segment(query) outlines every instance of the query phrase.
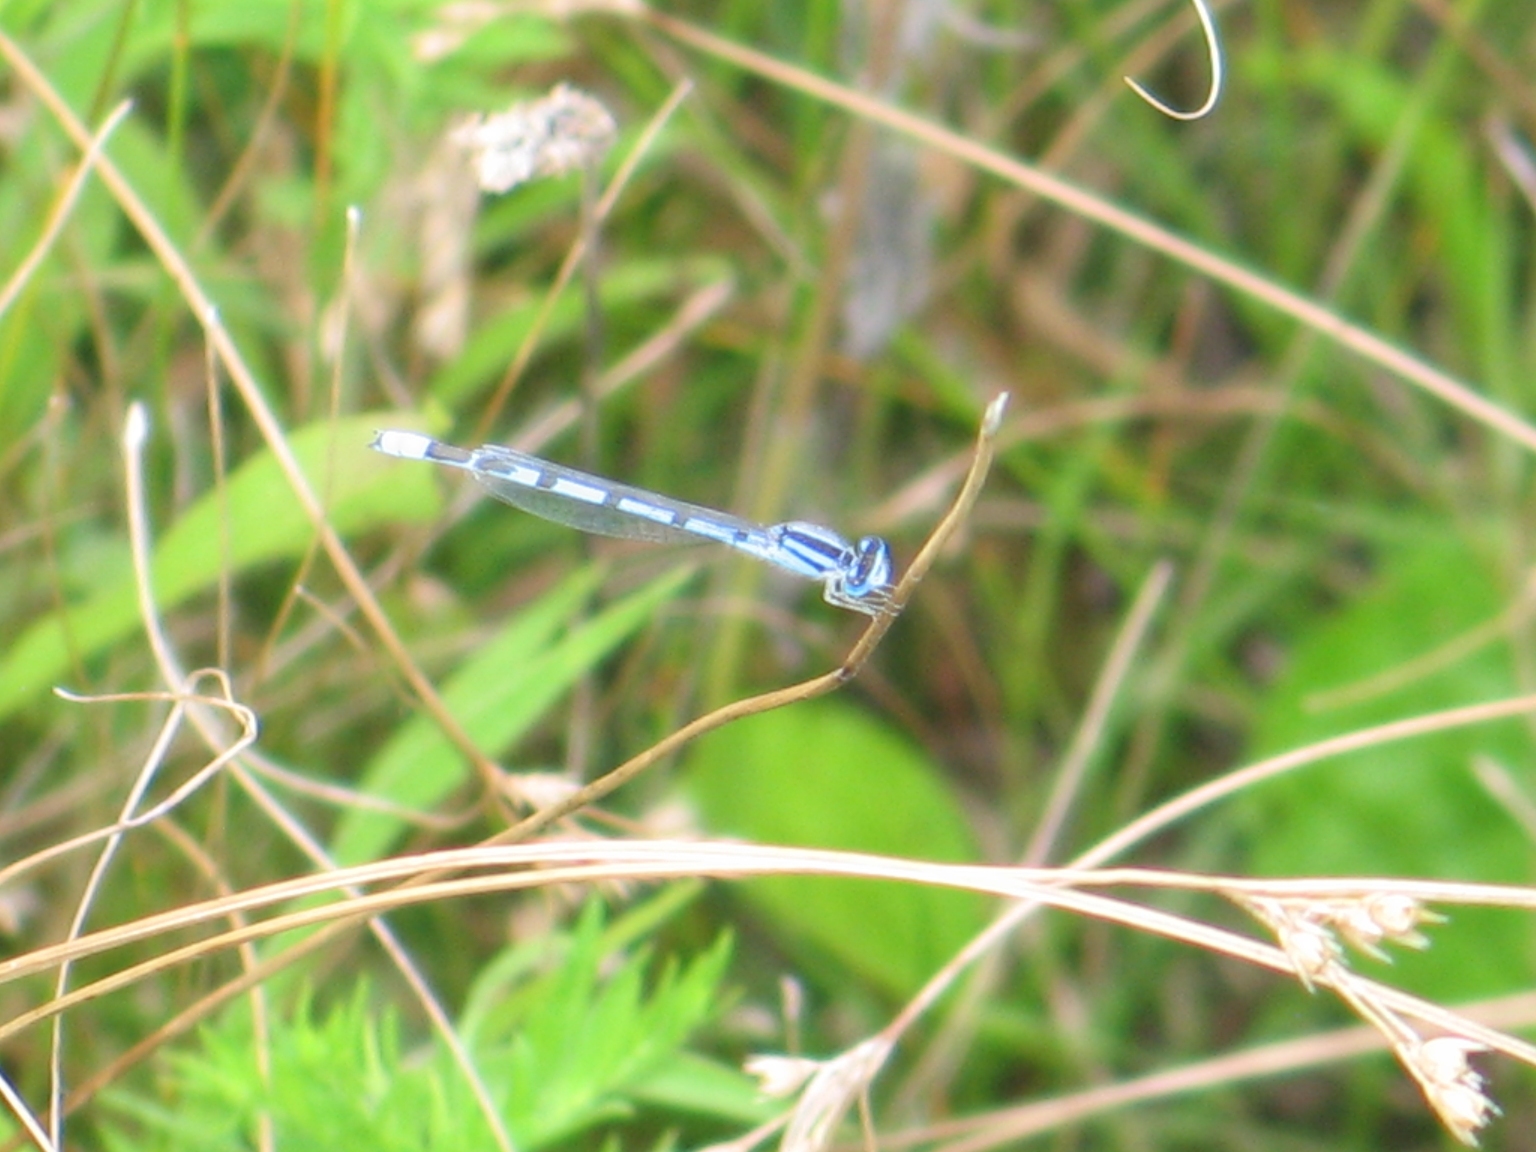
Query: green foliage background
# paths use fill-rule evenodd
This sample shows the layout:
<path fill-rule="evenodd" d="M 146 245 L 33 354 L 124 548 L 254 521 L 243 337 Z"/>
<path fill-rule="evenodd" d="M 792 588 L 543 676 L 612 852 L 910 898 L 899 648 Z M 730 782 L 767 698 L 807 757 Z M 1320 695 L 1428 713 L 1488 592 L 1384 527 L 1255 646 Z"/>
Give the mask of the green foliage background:
<path fill-rule="evenodd" d="M 1257 757 L 1377 723 L 1530 690 L 1531 462 L 1517 442 L 1304 329 L 1266 300 L 1233 294 L 1141 245 L 645 21 L 601 6 L 568 21 L 419 0 L 11 0 L 0 28 L 91 125 L 124 97 L 135 103 L 107 149 L 193 266 L 341 533 L 415 656 L 481 749 L 514 771 L 612 768 L 709 706 L 835 666 L 857 623 L 746 563 L 587 543 L 365 447 L 379 426 L 511 442 L 660 332 L 676 334 L 602 405 L 595 438 L 563 434 L 538 450 L 632 482 L 767 521 L 802 517 L 886 535 L 908 560 L 948 498 L 930 471 L 963 458 L 985 401 L 1009 388 L 1015 412 L 983 503 L 860 680 L 835 698 L 728 726 L 616 798 L 616 817 L 657 820 L 680 804 L 698 833 L 949 860 L 1016 860 L 1033 831 L 1125 609 L 1156 561 L 1172 559 L 1179 579 L 1097 745 L 1056 862 L 1160 801 Z M 1158 115 L 1122 86 L 1130 72 L 1182 107 L 1198 104 L 1208 78 L 1185 12 L 1110 4 L 841 5 L 794 2 L 662 5 L 700 29 L 915 111 L 1002 153 L 1032 160 L 1366 326 L 1520 416 L 1536 411 L 1531 146 L 1536 136 L 1536 19 L 1529 3 L 1260 0 L 1221 13 L 1228 87 L 1212 116 L 1187 124 Z M 202 325 L 96 181 L 0 319 L 0 780 L 7 860 L 111 822 L 165 712 L 159 703 L 80 706 L 50 694 L 158 689 L 131 585 L 118 441 L 128 401 L 149 406 L 155 598 L 188 667 L 222 662 L 262 724 L 264 764 L 382 801 L 358 808 L 285 791 L 292 813 L 341 861 L 475 840 L 501 828 L 468 763 L 412 698 L 315 545 L 313 530 L 241 401 L 225 387 L 212 435 Z M 518 1147 L 691 1146 L 736 1135 L 768 1113 L 736 1066 L 750 1050 L 833 1051 L 878 1027 L 990 912 L 958 894 L 783 879 L 618 895 L 578 916 L 545 894 L 406 911 L 396 926 L 462 1030 L 475 1032 Z M 894 1125 L 1009 1106 L 1345 1021 L 1331 1006 L 1274 977 L 1245 981 L 1189 950 L 1051 916 L 1011 945 L 981 999 L 943 1004 L 881 1085 L 873 1110 Z M 272 988 L 274 1078 L 256 1071 L 250 1018 L 233 1009 L 122 1074 L 71 1123 L 78 1147 L 246 1147 L 264 1114 L 298 1147 L 490 1147 L 464 1087 L 388 964 L 358 941 Z M 1509 721 L 1321 763 L 1205 815 L 1142 862 L 1231 873 L 1421 875 L 1527 884 L 1533 860 L 1530 809 L 1488 785 L 1490 763 L 1531 803 L 1530 725 Z M 556 300 L 510 401 L 495 399 L 581 229 L 582 185 L 572 175 L 492 198 L 465 196 L 440 142 L 453 119 L 576 82 L 612 108 L 621 135 L 597 179 L 610 180 L 680 80 L 694 84 L 617 197 L 589 275 Z M 1429 1147 L 1435 1124 L 1381 1060 L 1352 1075 L 1320 1068 L 1296 1094 L 1262 1081 L 1107 1115 L 1080 1132 L 1094 1147 Z M 79 153 L 9 64 L 0 112 L 0 269 L 20 268 Z M 1528 916 L 1462 912 L 1384 976 L 1446 1002 L 1527 988 L 1535 960 Z M 244 791 L 221 782 L 177 810 L 175 823 L 231 891 L 310 867 Z M 215 962 L 70 1013 L 65 1079 L 79 1084 L 229 972 Z M 213 879 L 167 836 L 131 835 L 92 921 L 114 923 L 207 896 Z M 78 855 L 26 882 L 9 948 L 18 953 L 63 935 L 90 864 Z M 1536 1077 L 1525 1067 L 1499 1076 L 1500 1140 L 1536 1128 Z M 42 1099 L 48 1038 L 34 1028 L 0 1054 L 27 1099 Z M 461 291 L 463 327 L 432 343 L 417 324 Z M 7 1020 L 50 993 L 26 981 L 0 989 Z M 804 993 L 801 1018 L 784 1024 L 778 980 L 792 973 Z M 208 757 L 186 737 L 167 768 L 179 780 Z M 343 306 L 347 206 L 363 219 Z M 701 321 L 678 321 L 708 291 L 730 294 Z M 405 808 L 464 819 L 423 826 Z M 928 1039 L 958 1059 L 925 1064 Z"/>

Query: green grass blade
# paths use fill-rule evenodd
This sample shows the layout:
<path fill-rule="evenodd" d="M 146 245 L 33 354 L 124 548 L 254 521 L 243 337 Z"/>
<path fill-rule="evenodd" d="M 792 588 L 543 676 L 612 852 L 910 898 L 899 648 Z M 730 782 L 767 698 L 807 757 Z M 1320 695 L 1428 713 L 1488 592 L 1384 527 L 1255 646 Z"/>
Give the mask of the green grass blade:
<path fill-rule="evenodd" d="M 684 569 L 661 578 L 559 636 L 555 632 L 590 592 L 599 574 L 592 570 L 573 579 L 516 619 L 453 674 L 442 690 L 442 700 L 480 747 L 497 756 L 523 735 L 563 693 L 653 617 L 658 606 L 676 594 L 692 572 Z M 429 717 L 417 716 L 408 721 L 380 752 L 364 774 L 360 785 L 370 794 L 408 807 L 426 809 L 440 802 L 467 779 L 470 766 Z M 343 818 L 332 845 L 333 856 L 343 864 L 376 859 L 406 827 L 402 820 L 384 813 L 355 811 Z"/>
<path fill-rule="evenodd" d="M 192 505 L 162 537 L 151 560 L 154 602 L 163 613 L 214 587 L 222 571 L 238 574 L 265 562 L 300 556 L 311 545 L 315 530 L 270 452 L 262 452 L 231 473 L 223 497 L 212 491 Z M 343 536 L 399 520 L 429 520 L 441 507 L 432 476 L 424 470 L 398 469 L 366 447 L 381 418 L 374 414 L 309 425 L 290 436 L 290 446 L 310 480 L 327 502 L 329 522 Z M 138 630 L 140 622 L 126 542 L 117 557 L 100 565 L 107 574 L 97 592 L 62 613 L 52 613 L 25 631 L 0 659 L 0 719 L 9 715 L 68 675 L 72 656 L 88 660 Z"/>

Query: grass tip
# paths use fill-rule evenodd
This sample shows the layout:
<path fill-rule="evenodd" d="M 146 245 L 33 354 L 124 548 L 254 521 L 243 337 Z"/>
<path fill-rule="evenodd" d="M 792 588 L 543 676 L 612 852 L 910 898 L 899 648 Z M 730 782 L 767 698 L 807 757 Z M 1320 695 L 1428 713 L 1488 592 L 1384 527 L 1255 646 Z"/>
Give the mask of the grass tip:
<path fill-rule="evenodd" d="M 147 438 L 148 426 L 147 409 L 141 401 L 134 401 L 129 407 L 124 424 L 123 441 L 126 448 L 132 452 L 137 452 L 142 446 Z"/>
<path fill-rule="evenodd" d="M 1002 391 L 990 402 L 985 411 L 982 423 L 982 434 L 990 438 L 996 435 L 1010 400 L 1010 392 Z"/>

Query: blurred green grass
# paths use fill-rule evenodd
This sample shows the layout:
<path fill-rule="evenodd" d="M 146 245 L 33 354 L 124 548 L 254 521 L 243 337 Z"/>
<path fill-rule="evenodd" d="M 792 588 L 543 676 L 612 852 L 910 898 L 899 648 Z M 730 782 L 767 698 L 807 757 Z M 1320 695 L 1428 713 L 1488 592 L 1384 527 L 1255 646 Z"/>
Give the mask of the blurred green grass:
<path fill-rule="evenodd" d="M 937 787 L 935 844 L 1004 862 L 1027 842 L 1126 606 L 1153 563 L 1171 556 L 1182 582 L 1099 747 L 1066 841 L 1082 847 L 1153 803 L 1260 755 L 1364 725 L 1528 687 L 1528 629 L 1518 613 L 1484 645 L 1364 707 L 1309 713 L 1310 695 L 1382 675 L 1525 603 L 1531 466 L 1518 447 L 1281 316 L 1051 205 L 621 17 L 491 19 L 433 0 L 230 4 L 59 0 L 0 8 L 0 23 L 83 115 L 136 100 L 109 150 L 189 257 L 314 478 L 338 462 L 330 515 L 434 681 L 468 683 L 517 717 L 495 727 L 509 768 L 612 767 L 715 701 L 817 672 L 837 661 L 854 625 L 814 597 L 715 557 L 703 582 L 655 585 L 675 555 L 598 547 L 504 509 L 434 499 L 443 479 L 362 450 L 378 410 L 420 407 L 461 437 L 486 421 L 506 441 L 669 324 L 700 285 L 730 282 L 732 299 L 603 404 L 595 468 L 630 482 L 766 519 L 820 518 L 851 534 L 878 527 L 910 559 L 942 502 L 886 498 L 967 447 L 980 406 L 1008 387 L 1018 415 L 1060 422 L 1004 449 L 965 545 L 932 574 L 864 677 L 823 713 L 760 716 L 684 760 L 709 832 L 817 827 L 830 844 L 888 844 L 885 771 L 899 747 L 903 796 Z M 1192 36 L 1150 62 L 1136 53 L 1163 25 L 1127 25 L 1120 5 L 908 7 L 909 36 L 854 8 L 814 3 L 665 6 L 727 38 L 884 96 L 1005 152 L 1033 158 L 1411 349 L 1520 415 L 1533 410 L 1532 193 L 1508 158 L 1536 137 L 1536 18 L 1516 0 L 1483 0 L 1443 23 L 1439 5 L 1260 3 L 1222 14 L 1229 85 L 1215 115 L 1191 125 L 1161 118 L 1122 88 L 1128 69 L 1181 105 L 1197 104 L 1207 75 Z M 364 785 L 426 726 L 326 564 L 306 561 L 312 535 L 235 396 L 221 403 L 231 477 L 218 495 L 200 326 L 105 193 L 93 185 L 0 326 L 0 786 L 14 820 L 9 856 L 110 821 L 158 717 L 149 707 L 86 716 L 47 689 L 113 692 L 158 686 L 130 608 L 118 434 L 127 400 L 148 402 L 160 606 L 188 666 L 216 659 L 225 632 L 238 694 L 262 715 L 264 754 L 308 777 Z M 985 1019 L 955 1017 L 968 1061 L 938 1097 L 971 1111 L 1231 1048 L 1287 1011 L 1327 1015 L 1282 982 L 1223 983 L 1210 959 L 1055 920 L 1031 935 Z M 1472 773 L 1477 756 L 1494 756 L 1529 794 L 1530 729 L 1512 724 L 1384 755 L 1385 765 L 1322 764 L 1157 846 L 1157 863 L 1235 872 L 1354 870 L 1528 881 L 1531 833 Z M 595 273 L 603 338 L 592 340 L 578 287 L 568 290 L 504 410 L 488 405 L 579 231 L 580 187 L 569 177 L 473 204 L 444 180 L 440 136 L 453 114 L 499 107 L 571 79 L 607 101 L 622 130 L 607 176 L 682 77 L 696 85 L 605 220 Z M 703 948 L 726 919 L 751 932 L 735 971 L 750 1006 L 772 1005 L 774 977 L 790 969 L 810 988 L 809 1051 L 882 1023 L 936 946 L 902 947 L 890 908 L 837 938 L 843 908 L 757 893 L 728 890 L 655 926 L 658 947 Z M 1341 1098 L 1212 1109 L 1203 1097 L 1101 1122 L 1101 1138 L 1132 1144 L 1144 1125 L 1264 1149 L 1304 1132 L 1350 1147 L 1433 1127 L 1417 1103 L 1318 1072 Z M 4 102 L 0 255 L 14 269 L 39 233 L 75 150 L 14 78 Z M 1457 918 L 1403 974 L 1419 994 L 1449 997 L 1517 988 L 1532 973 L 1529 923 Z M 474 903 L 401 920 L 449 1002 L 499 953 L 502 911 Z M 180 816 L 236 884 L 270 879 L 293 860 L 242 797 L 220 790 Z M 365 856 L 402 833 L 395 820 L 296 802 L 326 842 Z M 524 690 L 475 659 L 532 619 L 551 648 Z M 123 889 L 114 922 L 203 892 L 163 862 Z M 346 205 L 364 210 L 344 355 L 327 342 L 341 281 Z M 152 1028 L 153 1014 L 122 1005 L 71 1025 L 112 1052 Z M 414 792 L 462 808 L 464 765 L 435 745 Z M 17 948 L 58 935 L 79 882 L 64 873 Z M 1500 1086 L 1511 1133 L 1536 1103 L 1525 1069 Z M 699 1050 L 729 1056 L 747 1043 L 739 1017 L 705 1028 Z M 679 795 L 660 777 L 616 800 L 633 817 Z M 82 779 L 106 781 L 87 805 L 49 810 L 48 796 Z M 465 309 L 435 341 L 416 326 L 457 294 Z M 1082 405 L 1111 399 L 1162 405 L 1151 415 L 1104 417 Z M 766 786 L 797 822 L 739 803 Z M 574 723 L 561 691 L 594 667 Z M 580 463 L 578 438 L 564 434 L 541 450 Z M 1174 1011 L 1170 989 L 1203 998 L 1198 1012 Z M 352 971 L 328 971 L 348 1013 Z M 851 315 L 874 344 L 845 345 Z M 642 1109 L 632 1134 L 666 1126 Z M 585 624 L 574 605 L 601 583 Z"/>

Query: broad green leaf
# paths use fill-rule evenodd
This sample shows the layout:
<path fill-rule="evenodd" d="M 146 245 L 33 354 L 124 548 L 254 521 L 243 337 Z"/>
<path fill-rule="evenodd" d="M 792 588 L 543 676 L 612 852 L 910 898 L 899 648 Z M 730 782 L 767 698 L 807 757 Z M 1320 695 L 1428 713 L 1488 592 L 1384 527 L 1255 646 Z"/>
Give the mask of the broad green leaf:
<path fill-rule="evenodd" d="M 265 450 L 231 473 L 223 495 L 213 491 L 197 501 L 164 533 L 152 555 L 153 596 L 161 612 L 168 612 L 198 593 L 213 587 L 222 569 L 237 574 L 264 562 L 301 555 L 313 541 L 314 528 L 271 453 Z M 373 432 L 386 421 L 410 428 L 412 421 L 397 414 L 371 414 L 314 424 L 291 434 L 288 442 L 312 486 L 326 503 L 329 524 L 344 535 L 403 520 L 427 520 L 441 505 L 430 470 L 401 468 L 367 448 Z M 49 614 L 17 638 L 0 656 L 0 718 L 9 714 L 68 675 L 71 657 L 90 658 L 141 628 L 126 544 L 116 562 L 106 564 L 116 575 L 85 601 L 71 606 L 65 615 Z"/>
<path fill-rule="evenodd" d="M 1316 763 L 1261 787 L 1243 802 L 1254 872 L 1269 875 L 1402 875 L 1517 883 L 1529 881 L 1532 870 L 1529 839 L 1483 790 L 1473 773 L 1473 759 L 1484 755 L 1518 771 L 1530 761 L 1530 739 L 1518 720 L 1510 720 L 1393 743 Z M 1328 703 L 1329 690 L 1361 688 L 1495 620 L 1503 605 L 1484 563 L 1454 539 L 1440 534 L 1383 555 L 1378 584 L 1296 643 L 1284 679 L 1275 685 L 1255 731 L 1254 759 L 1377 724 L 1510 695 L 1518 691 L 1507 646 L 1498 639 L 1351 702 Z M 1434 945 L 1422 955 L 1395 950 L 1398 974 L 1429 979 L 1442 996 L 1469 995 L 1507 989 L 1528 976 L 1533 951 L 1530 930 L 1517 919 L 1491 910 L 1457 909 L 1453 925 L 1431 930 Z"/>
<path fill-rule="evenodd" d="M 560 696 L 632 634 L 653 618 L 658 605 L 675 595 L 692 573 L 684 569 L 661 578 L 560 635 L 559 630 L 591 592 L 600 574 L 594 569 L 579 574 L 518 616 L 449 678 L 441 692 L 444 703 L 480 748 L 498 756 L 528 730 Z M 384 747 L 364 773 L 360 786 L 368 793 L 414 809 L 429 809 L 463 784 L 471 770 L 467 762 L 427 715 L 414 715 Z M 382 856 L 406 826 L 397 818 L 386 813 L 357 810 L 347 814 L 340 823 L 331 850 L 341 864 L 364 862 Z"/>
<path fill-rule="evenodd" d="M 977 850 L 967 823 L 936 768 L 919 751 L 877 722 L 836 702 L 816 702 L 749 718 L 703 738 L 688 759 L 688 783 L 709 827 L 717 833 L 746 836 L 757 842 L 833 848 L 947 862 L 976 860 Z M 753 880 L 740 886 L 747 898 L 783 929 L 791 941 L 832 955 L 894 997 L 909 994 L 983 925 L 987 901 L 968 894 L 913 885 L 800 877 Z"/>

